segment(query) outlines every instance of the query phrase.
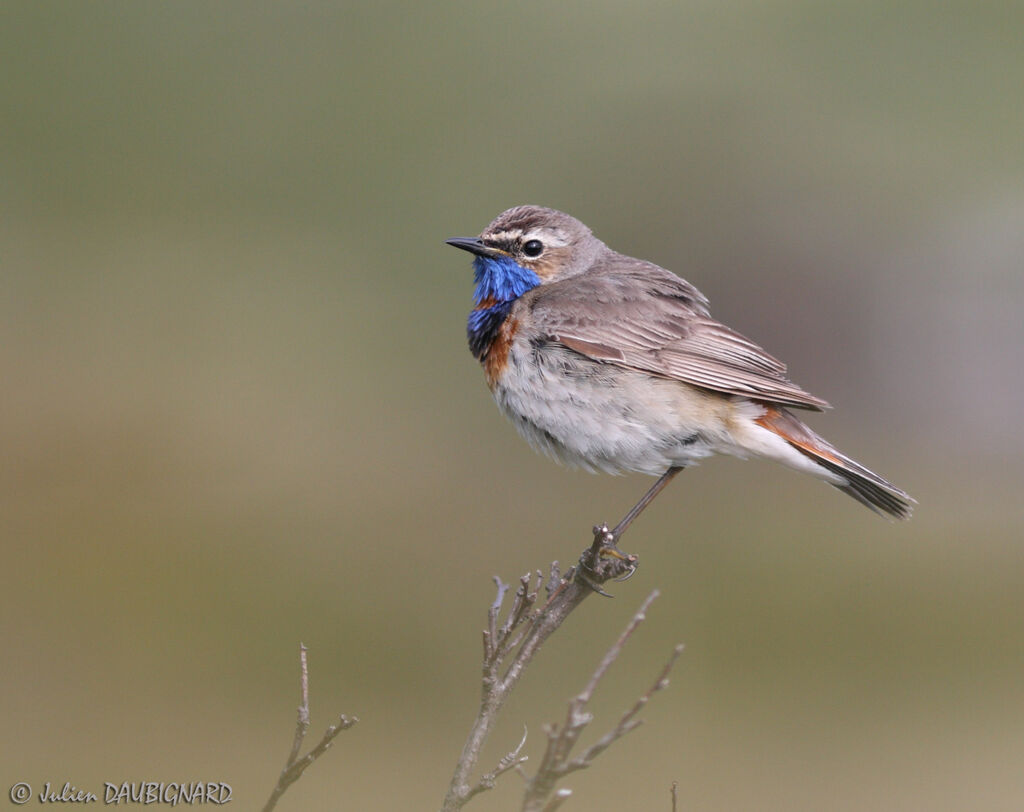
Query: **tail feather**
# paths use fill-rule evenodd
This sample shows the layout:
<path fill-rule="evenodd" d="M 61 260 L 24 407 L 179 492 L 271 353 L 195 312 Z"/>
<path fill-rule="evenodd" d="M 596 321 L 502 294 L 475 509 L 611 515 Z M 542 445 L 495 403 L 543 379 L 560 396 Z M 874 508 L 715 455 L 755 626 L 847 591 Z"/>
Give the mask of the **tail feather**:
<path fill-rule="evenodd" d="M 786 440 L 791 446 L 842 481 L 830 483 L 837 488 L 876 512 L 899 519 L 910 518 L 915 501 L 909 495 L 878 475 L 841 453 L 789 412 L 780 407 L 768 406 L 765 413 L 755 422 Z"/>

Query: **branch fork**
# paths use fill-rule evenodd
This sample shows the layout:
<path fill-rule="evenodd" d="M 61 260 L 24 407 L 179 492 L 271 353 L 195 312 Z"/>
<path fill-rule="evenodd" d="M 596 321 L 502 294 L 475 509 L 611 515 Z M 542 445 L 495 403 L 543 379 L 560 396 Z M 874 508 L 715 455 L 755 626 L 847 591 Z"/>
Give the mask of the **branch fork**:
<path fill-rule="evenodd" d="M 653 694 L 667 686 L 667 676 L 683 648 L 678 645 L 655 683 L 621 718 L 616 726 L 575 758 L 570 754 L 592 717 L 586 706 L 605 672 L 621 653 L 626 642 L 646 616 L 646 611 L 659 592 L 651 592 L 616 643 L 609 649 L 581 694 L 572 699 L 563 726 L 546 725 L 547 747 L 534 777 L 526 776 L 523 766 L 528 757 L 520 755 L 526 741 L 526 732 L 518 745 L 501 759 L 496 768 L 471 784 L 470 777 L 501 709 L 540 647 L 589 594 L 606 594 L 601 585 L 612 579 L 625 580 L 636 570 L 638 557 L 620 552 L 615 544 L 620 534 L 603 525 L 594 528 L 594 541 L 563 577 L 557 561 L 552 564 L 546 580 L 540 570 L 522 575 L 504 621 L 500 622 L 501 611 L 511 586 L 494 577 L 497 594 L 488 611 L 487 624 L 483 634 L 483 664 L 480 708 L 459 758 L 441 812 L 458 812 L 474 796 L 493 787 L 499 775 L 515 768 L 527 782 L 522 809 L 526 812 L 545 812 L 556 809 L 572 795 L 569 789 L 555 787 L 559 779 L 572 772 L 589 766 L 594 758 L 641 723 L 636 717 Z M 538 607 L 542 585 L 547 599 Z"/>
<path fill-rule="evenodd" d="M 337 723 L 329 726 L 318 743 L 304 756 L 299 756 L 304 739 L 310 726 L 307 648 L 300 642 L 300 684 L 301 700 L 298 708 L 296 728 L 290 752 L 276 784 L 262 812 L 271 812 L 284 792 L 301 777 L 305 770 L 329 749 L 336 737 L 359 721 L 357 717 L 341 714 Z"/>

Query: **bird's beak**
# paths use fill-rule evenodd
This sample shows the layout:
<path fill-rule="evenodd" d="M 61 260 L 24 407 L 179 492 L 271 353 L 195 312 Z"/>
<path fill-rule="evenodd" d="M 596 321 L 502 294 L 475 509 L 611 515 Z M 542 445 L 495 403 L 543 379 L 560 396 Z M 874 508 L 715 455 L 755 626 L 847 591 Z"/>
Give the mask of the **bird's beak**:
<path fill-rule="evenodd" d="M 478 238 L 469 238 L 459 237 L 446 240 L 446 244 L 462 249 L 478 256 L 494 258 L 506 256 L 506 253 L 498 249 L 492 248 L 486 245 Z"/>

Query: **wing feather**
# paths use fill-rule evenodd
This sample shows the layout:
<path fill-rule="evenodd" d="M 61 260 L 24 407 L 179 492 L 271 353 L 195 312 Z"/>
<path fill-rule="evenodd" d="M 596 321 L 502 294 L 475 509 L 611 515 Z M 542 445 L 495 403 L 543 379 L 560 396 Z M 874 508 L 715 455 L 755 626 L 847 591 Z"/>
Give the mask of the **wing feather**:
<path fill-rule="evenodd" d="M 534 324 L 550 340 L 556 341 L 594 360 L 643 371 L 712 390 L 800 408 L 822 410 L 829 407 L 827 402 L 804 391 L 786 377 L 786 366 L 748 338 L 709 317 L 706 299 L 690 284 L 655 265 L 617 255 L 587 274 L 536 288 L 527 295 Z"/>

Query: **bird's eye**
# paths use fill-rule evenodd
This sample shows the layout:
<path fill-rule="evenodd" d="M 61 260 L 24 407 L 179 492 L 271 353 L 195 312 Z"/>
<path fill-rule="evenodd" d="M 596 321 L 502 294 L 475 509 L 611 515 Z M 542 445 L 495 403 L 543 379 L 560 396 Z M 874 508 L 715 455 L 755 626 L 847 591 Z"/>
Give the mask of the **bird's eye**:
<path fill-rule="evenodd" d="M 543 251 L 544 246 L 540 240 L 533 239 L 526 242 L 523 246 L 523 253 L 529 257 L 538 257 Z"/>

